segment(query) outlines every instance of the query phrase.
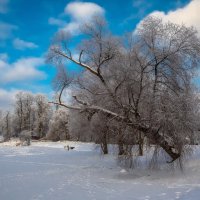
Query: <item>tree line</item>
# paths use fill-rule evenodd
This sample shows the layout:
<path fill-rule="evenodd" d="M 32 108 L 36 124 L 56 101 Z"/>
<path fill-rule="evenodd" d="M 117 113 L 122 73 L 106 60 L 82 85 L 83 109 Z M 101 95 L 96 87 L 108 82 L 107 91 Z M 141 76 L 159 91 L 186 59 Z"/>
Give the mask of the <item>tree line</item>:
<path fill-rule="evenodd" d="M 68 114 L 66 110 L 53 108 L 49 105 L 48 100 L 46 96 L 41 94 L 36 94 L 36 95 L 26 92 L 18 92 L 15 97 L 15 102 L 12 110 L 8 111 L 0 111 L 0 132 L 2 136 L 3 134 L 4 142 L 8 140 L 12 137 L 19 137 L 23 131 L 29 131 L 32 137 L 36 139 L 42 139 L 40 138 L 55 140 L 53 141 L 64 140 L 69 139 L 68 122 Z"/>

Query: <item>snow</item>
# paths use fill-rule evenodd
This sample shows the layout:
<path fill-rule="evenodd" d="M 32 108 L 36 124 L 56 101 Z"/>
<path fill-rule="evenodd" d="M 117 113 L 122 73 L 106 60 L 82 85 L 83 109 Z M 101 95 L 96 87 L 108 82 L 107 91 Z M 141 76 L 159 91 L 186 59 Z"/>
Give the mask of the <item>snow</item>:
<path fill-rule="evenodd" d="M 0 200 L 66 200 L 70 199 L 77 200 L 164 200 L 200 200 L 200 147 L 196 147 L 193 155 L 186 164 L 183 173 L 179 170 L 173 170 L 170 168 L 156 171 L 151 170 L 137 169 L 130 171 L 121 167 L 116 164 L 116 158 L 112 155 L 108 155 L 104 156 L 99 154 L 99 150 L 95 148 L 95 145 L 90 143 L 68 142 L 34 142 L 28 147 L 15 146 L 17 141 L 6 142 L 0 144 Z M 74 146 L 76 149 L 68 151 L 64 147 L 67 145 Z"/>

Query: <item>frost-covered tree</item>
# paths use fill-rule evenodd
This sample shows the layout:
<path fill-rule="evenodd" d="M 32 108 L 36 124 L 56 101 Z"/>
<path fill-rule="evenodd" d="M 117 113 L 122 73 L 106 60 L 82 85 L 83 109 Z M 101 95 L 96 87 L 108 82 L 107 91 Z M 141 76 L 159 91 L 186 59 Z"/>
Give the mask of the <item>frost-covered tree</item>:
<path fill-rule="evenodd" d="M 87 142 L 95 142 L 94 136 L 95 138 L 95 136 L 92 130 L 91 124 L 88 120 L 88 117 L 83 113 L 82 115 L 80 112 L 76 112 L 69 110 L 69 128 L 70 136 L 71 140 Z"/>
<path fill-rule="evenodd" d="M 69 48 L 69 34 L 60 33 L 50 48 L 48 59 L 55 63 L 64 63 L 66 60 L 76 64 L 84 70 L 79 77 L 72 81 L 73 96 L 74 100 L 71 105 L 64 103 L 61 98 L 64 90 L 68 85 L 62 84 L 58 101 L 51 103 L 85 113 L 91 121 L 93 117 L 100 114 L 113 122 L 121 124 L 122 132 L 129 129 L 127 137 L 131 140 L 125 143 L 133 144 L 137 137 L 142 151 L 144 137 L 151 143 L 155 144 L 162 148 L 167 154 L 171 158 L 171 162 L 179 158 L 184 152 L 186 142 L 186 137 L 192 138 L 196 126 L 193 119 L 195 118 L 195 108 L 193 102 L 196 102 L 192 82 L 193 75 L 200 63 L 200 41 L 194 28 L 189 28 L 183 25 L 177 25 L 170 22 L 166 23 L 157 18 L 149 17 L 143 21 L 135 32 L 129 36 L 125 35 L 125 42 L 120 38 L 113 36 L 106 29 L 105 21 L 96 17 L 93 22 L 87 24 L 81 29 L 85 36 L 77 48 L 79 55 L 78 59 L 74 57 Z"/>
<path fill-rule="evenodd" d="M 16 94 L 16 99 L 14 107 L 15 116 L 13 122 L 14 124 L 15 134 L 17 137 L 19 133 L 24 130 L 31 130 L 33 129 L 34 117 L 34 96 L 30 93 L 24 92 L 20 92 Z"/>
<path fill-rule="evenodd" d="M 50 121 L 49 126 L 49 130 L 47 135 L 47 139 L 54 140 L 52 141 L 65 140 L 69 140 L 70 138 L 68 126 L 69 119 L 68 112 L 66 110 L 59 108 L 54 113 L 51 120 Z"/>
<path fill-rule="evenodd" d="M 0 110 L 0 135 L 4 134 L 3 133 L 3 112 L 4 111 Z"/>
<path fill-rule="evenodd" d="M 39 138 L 43 137 L 47 134 L 49 121 L 51 117 L 52 113 L 52 111 L 47 99 L 44 95 L 39 94 L 35 95 L 27 92 L 20 92 L 16 94 L 16 99 L 14 107 L 14 116 L 13 123 L 14 135 L 17 136 L 24 130 L 29 131 L 33 131 L 35 136 L 39 137 Z"/>
<path fill-rule="evenodd" d="M 40 138 L 46 136 L 47 133 L 49 128 L 49 123 L 52 113 L 52 111 L 47 99 L 44 95 L 38 94 L 39 95 L 35 95 L 34 100 L 34 113 L 35 119 L 33 131 L 34 129 L 34 131 Z"/>
<path fill-rule="evenodd" d="M 8 111 L 6 112 L 5 112 L 2 121 L 3 119 L 2 124 L 2 130 L 4 141 L 6 141 L 10 139 L 12 135 L 11 136 L 12 132 L 10 131 L 12 131 L 11 116 L 10 112 Z"/>

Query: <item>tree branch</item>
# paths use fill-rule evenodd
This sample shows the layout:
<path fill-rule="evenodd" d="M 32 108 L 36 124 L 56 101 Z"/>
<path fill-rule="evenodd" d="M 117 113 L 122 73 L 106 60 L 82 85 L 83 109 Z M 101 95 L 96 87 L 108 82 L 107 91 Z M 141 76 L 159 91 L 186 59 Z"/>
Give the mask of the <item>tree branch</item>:
<path fill-rule="evenodd" d="M 72 56 L 69 56 L 61 51 L 55 48 L 54 48 L 51 50 L 55 52 L 55 53 L 60 55 L 68 59 L 69 60 L 70 60 L 74 63 L 88 70 L 93 74 L 97 76 L 98 76 L 98 73 L 90 67 L 90 66 L 75 60 L 75 59 L 72 58 Z"/>

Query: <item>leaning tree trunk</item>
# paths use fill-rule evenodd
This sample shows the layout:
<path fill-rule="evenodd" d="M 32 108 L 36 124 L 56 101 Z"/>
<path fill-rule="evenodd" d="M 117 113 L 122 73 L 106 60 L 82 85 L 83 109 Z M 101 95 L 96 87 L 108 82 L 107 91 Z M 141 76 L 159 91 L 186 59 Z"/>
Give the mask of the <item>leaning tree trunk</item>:
<path fill-rule="evenodd" d="M 175 146 L 170 145 L 162 135 L 160 135 L 158 130 L 154 128 L 148 128 L 140 126 L 139 125 L 138 129 L 143 132 L 146 137 L 157 144 L 164 149 L 164 150 L 172 159 L 173 160 L 167 162 L 170 163 L 174 161 L 180 157 L 181 155 L 179 151 L 177 150 Z"/>
<path fill-rule="evenodd" d="M 176 150 L 175 146 L 172 146 L 168 144 L 168 143 L 163 136 L 162 137 L 159 133 L 155 133 L 155 132 L 151 134 L 150 139 L 152 136 L 152 139 L 157 143 L 155 144 L 159 144 L 165 151 L 172 159 L 171 161 L 167 161 L 170 163 L 174 161 L 180 157 L 181 155 L 178 150 Z"/>
<path fill-rule="evenodd" d="M 114 117 L 116 121 L 123 122 L 128 126 L 138 131 L 141 131 L 149 140 L 153 141 L 157 144 L 162 148 L 164 149 L 164 151 L 173 159 L 169 162 L 172 162 L 179 158 L 181 156 L 181 152 L 178 151 L 175 146 L 170 145 L 163 136 L 159 134 L 159 130 L 154 128 L 144 126 L 139 124 L 135 124 L 129 119 L 125 117 L 119 115 L 113 112 L 97 106 L 92 106 L 94 107 L 87 107 L 87 111 L 88 110 L 95 112 L 100 112 L 106 115 L 106 117 L 114 119 L 112 118 Z M 60 105 L 69 109 L 82 110 L 82 108 L 70 106 L 65 105 L 60 102 L 59 103 L 53 102 L 51 102 L 49 103 L 53 103 L 57 105 Z M 107 138 L 105 133 L 104 135 L 104 142 L 105 152 L 106 153 L 108 152 L 107 145 Z"/>
<path fill-rule="evenodd" d="M 159 129 L 148 127 L 138 124 L 137 124 L 132 123 L 132 121 L 126 118 L 125 118 L 118 116 L 117 115 L 116 120 L 120 121 L 120 120 L 124 121 L 127 125 L 137 130 L 138 131 L 142 132 L 149 140 L 154 142 L 160 146 L 162 148 L 163 148 L 166 153 L 170 156 L 172 160 L 170 161 L 167 162 L 170 163 L 174 161 L 180 157 L 181 155 L 181 153 L 177 149 L 176 147 L 169 144 L 163 136 L 159 134 Z"/>

